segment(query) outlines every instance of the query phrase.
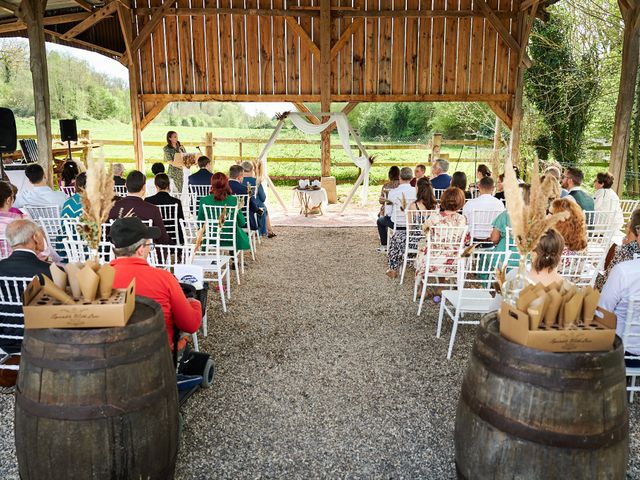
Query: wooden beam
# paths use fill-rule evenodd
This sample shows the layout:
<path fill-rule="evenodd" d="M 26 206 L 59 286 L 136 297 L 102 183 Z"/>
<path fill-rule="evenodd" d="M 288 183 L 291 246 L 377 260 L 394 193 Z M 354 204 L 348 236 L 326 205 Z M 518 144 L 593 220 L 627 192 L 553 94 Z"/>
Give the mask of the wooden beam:
<path fill-rule="evenodd" d="M 17 32 L 18 31 L 25 30 L 27 27 L 25 23 L 20 20 L 0 25 L 0 34 L 5 33 Z"/>
<path fill-rule="evenodd" d="M 123 53 L 116 51 L 75 38 L 74 38 L 63 41 L 69 44 L 80 48 L 92 50 L 106 55 L 117 60 Z M 54 38 L 63 40 L 62 37 L 63 34 L 61 33 L 46 29 L 44 29 L 44 32 Z M 55 40 L 51 40 L 55 43 Z"/>
<path fill-rule="evenodd" d="M 176 0 L 166 0 L 162 7 L 155 11 L 148 22 L 144 26 L 137 36 L 133 41 L 131 45 L 131 50 L 132 54 L 138 50 L 141 46 L 149 37 L 158 24 L 161 22 L 167 10 L 174 4 Z"/>
<path fill-rule="evenodd" d="M 285 20 L 289 25 L 299 36 L 304 43 L 311 49 L 313 54 L 318 58 L 320 57 L 320 50 L 316 43 L 312 40 L 306 31 L 298 22 L 295 18 L 291 17 L 286 17 Z"/>
<path fill-rule="evenodd" d="M 627 157 L 629 149 L 629 143 L 630 125 L 637 79 L 640 49 L 640 34 L 638 30 L 637 23 L 640 12 L 637 8 L 622 10 L 624 23 L 622 62 L 619 91 L 616 108 L 609 171 L 614 177 L 613 187 L 620 196 L 624 190 L 625 170 Z"/>
<path fill-rule="evenodd" d="M 519 59 L 518 66 L 525 60 L 527 48 L 531 31 L 534 23 L 539 5 L 539 0 L 534 0 L 530 10 L 525 16 L 525 25 L 522 31 L 522 37 L 520 40 L 521 49 L 519 55 Z M 529 63 L 524 63 L 529 67 L 531 63 L 529 59 Z"/>
<path fill-rule="evenodd" d="M 46 0 L 22 0 L 17 12 L 18 16 L 27 26 L 27 32 L 29 41 L 30 65 L 34 95 L 35 121 L 37 137 L 38 162 L 47 173 L 47 178 L 50 186 L 53 186 L 52 130 L 51 125 L 48 70 L 43 20 L 46 4 Z"/>
<path fill-rule="evenodd" d="M 331 48 L 331 59 L 335 58 L 339 52 L 349 40 L 356 31 L 361 28 L 364 23 L 364 18 L 357 18 L 347 27 L 340 37 L 336 42 Z"/>
<path fill-rule="evenodd" d="M 0 9 L 6 10 L 6 11 L 15 15 L 17 10 L 17 8 L 15 5 L 4 0 L 0 0 Z"/>
<path fill-rule="evenodd" d="M 520 45 L 516 39 L 510 34 L 505 25 L 498 17 L 493 10 L 484 0 L 476 0 L 474 2 L 500 36 L 510 48 L 516 52 L 520 53 L 521 49 Z M 531 66 L 529 61 L 527 66 Z"/>
<path fill-rule="evenodd" d="M 93 10 L 93 5 L 91 4 L 85 0 L 73 0 L 75 3 L 88 12 L 92 12 Z"/>
<path fill-rule="evenodd" d="M 320 91 L 321 111 L 326 112 L 330 112 L 331 102 L 331 0 L 319 0 L 320 12 L 320 23 L 319 27 L 320 35 Z M 326 129 L 321 135 L 321 177 L 329 177 L 331 174 L 331 157 L 330 134 Z M 321 120 L 325 121 L 328 119 L 324 118 Z"/>
<path fill-rule="evenodd" d="M 346 116 L 347 115 L 352 112 L 359 103 L 360 102 L 349 102 L 342 110 L 342 114 L 343 112 Z"/>
<path fill-rule="evenodd" d="M 147 102 L 153 102 L 161 100 L 191 102 L 223 101 L 232 102 L 307 102 L 315 103 L 320 102 L 320 95 L 306 94 L 302 95 L 292 94 L 277 94 L 273 95 L 267 94 L 262 95 L 254 94 L 184 94 L 177 93 L 163 94 L 149 93 L 140 95 L 141 100 Z M 513 95 L 509 93 L 501 93 L 499 94 L 453 94 L 395 95 L 332 95 L 332 101 L 340 103 L 347 102 L 505 102 L 513 100 Z"/>
<path fill-rule="evenodd" d="M 339 18 L 345 17 L 368 18 L 464 18 L 469 17 L 484 18 L 483 13 L 473 10 L 349 10 L 344 7 L 332 10 L 332 18 Z M 299 7 L 291 7 L 287 9 L 235 8 L 169 8 L 164 15 L 171 16 L 208 16 L 221 14 L 232 15 L 260 16 L 271 17 L 319 17 L 319 11 L 303 9 Z M 494 14 L 501 19 L 513 19 L 517 18 L 517 13 L 509 10 L 494 10 Z M 160 7 L 141 7 L 133 9 L 135 15 L 153 15 Z"/>
<path fill-rule="evenodd" d="M 86 18 L 89 14 L 84 12 L 79 13 L 74 13 L 44 17 L 42 22 L 44 26 L 56 25 L 81 21 Z M 25 23 L 18 19 L 18 20 L 11 22 L 0 24 L 0 33 L 9 33 L 24 30 L 27 28 Z"/>
<path fill-rule="evenodd" d="M 510 129 L 512 128 L 512 118 L 503 108 L 499 103 L 495 102 L 487 102 L 487 104 L 492 111 L 496 114 L 496 117 Z"/>
<path fill-rule="evenodd" d="M 70 29 L 61 36 L 62 40 L 68 40 L 75 37 L 92 27 L 92 26 L 109 17 L 115 12 L 119 3 L 116 1 L 112 1 L 92 14 L 84 20 Z"/>
<path fill-rule="evenodd" d="M 293 104 L 299 112 L 310 113 L 312 113 L 304 103 L 298 102 L 292 102 Z M 321 122 L 322 123 L 319 118 L 315 115 L 309 115 L 308 117 L 310 122 L 318 126 Z"/>
<path fill-rule="evenodd" d="M 142 132 L 150 122 L 159 115 L 167 104 L 167 102 L 162 102 L 162 101 L 155 104 L 142 118 L 140 124 L 140 128 Z"/>
<path fill-rule="evenodd" d="M 132 29 L 132 20 L 130 10 L 118 2 L 117 9 L 118 19 L 125 44 L 126 49 L 124 57 L 128 65 L 133 65 L 133 58 L 131 45 L 133 36 Z"/>

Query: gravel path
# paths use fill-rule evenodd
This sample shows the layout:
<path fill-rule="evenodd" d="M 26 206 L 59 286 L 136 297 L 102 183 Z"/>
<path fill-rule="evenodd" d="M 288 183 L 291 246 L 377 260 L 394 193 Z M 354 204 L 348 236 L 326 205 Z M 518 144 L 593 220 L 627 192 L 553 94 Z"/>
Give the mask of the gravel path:
<path fill-rule="evenodd" d="M 453 436 L 456 403 L 475 328 L 463 325 L 459 331 L 452 361 L 445 360 L 450 328 L 446 328 L 442 339 L 435 339 L 437 313 L 431 304 L 419 318 L 411 299 L 412 280 L 401 286 L 385 276 L 384 257 L 374 252 L 376 237 L 373 229 L 320 229 L 280 228 L 278 238 L 267 241 L 259 248 L 257 265 L 249 259 L 241 287 L 234 286 L 229 314 L 221 315 L 216 299 L 209 315 L 209 336 L 201 341 L 201 348 L 213 354 L 218 369 L 214 387 L 193 396 L 183 412 L 186 425 L 176 473 L 177 479 L 232 478 L 455 478 Z M 0 395 L 0 478 L 16 478 L 12 435 L 13 399 Z M 631 409 L 632 448 L 629 478 L 640 479 L 640 408 L 636 402 Z"/>

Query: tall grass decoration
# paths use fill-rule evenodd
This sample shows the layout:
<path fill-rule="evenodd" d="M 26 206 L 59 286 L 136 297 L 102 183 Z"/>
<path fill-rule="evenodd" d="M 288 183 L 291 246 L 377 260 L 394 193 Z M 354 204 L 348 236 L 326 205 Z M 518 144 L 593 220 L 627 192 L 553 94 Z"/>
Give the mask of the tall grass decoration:
<path fill-rule="evenodd" d="M 82 237 L 87 243 L 96 256 L 101 238 L 101 225 L 107 221 L 110 211 L 114 204 L 114 182 L 111 167 L 106 168 L 103 157 L 96 159 L 90 154 L 87 159 L 87 172 L 86 187 L 80 194 L 83 211 L 80 221 L 79 232 Z"/>

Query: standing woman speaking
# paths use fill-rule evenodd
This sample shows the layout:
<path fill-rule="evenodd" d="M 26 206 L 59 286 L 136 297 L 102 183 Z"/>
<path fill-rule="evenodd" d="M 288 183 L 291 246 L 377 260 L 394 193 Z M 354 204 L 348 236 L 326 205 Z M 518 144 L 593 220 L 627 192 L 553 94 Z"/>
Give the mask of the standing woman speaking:
<path fill-rule="evenodd" d="M 178 192 L 182 192 L 184 175 L 182 168 L 174 166 L 173 163 L 174 157 L 176 153 L 186 153 L 186 151 L 178 140 L 178 134 L 174 131 L 168 131 L 166 136 L 167 144 L 163 149 L 164 151 L 164 160 L 169 163 L 167 174 L 168 174 L 169 178 L 173 180 L 175 188 Z"/>

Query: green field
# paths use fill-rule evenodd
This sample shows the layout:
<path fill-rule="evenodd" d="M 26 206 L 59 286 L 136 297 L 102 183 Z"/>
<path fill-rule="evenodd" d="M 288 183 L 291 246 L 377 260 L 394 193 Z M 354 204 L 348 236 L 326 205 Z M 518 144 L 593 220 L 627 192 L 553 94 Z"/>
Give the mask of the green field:
<path fill-rule="evenodd" d="M 182 142 L 201 142 L 204 153 L 204 133 L 212 131 L 215 138 L 229 138 L 264 139 L 265 143 L 272 133 L 271 129 L 251 129 L 196 127 L 175 127 L 151 123 L 144 131 L 144 140 L 150 142 L 164 142 L 167 130 L 177 130 Z M 78 120 L 78 130 L 87 129 L 95 140 L 132 141 L 131 125 L 112 121 L 88 121 Z M 376 156 L 376 162 L 393 163 L 412 165 L 425 162 L 428 154 L 427 150 L 405 149 L 401 150 L 370 150 L 370 154 Z M 306 162 L 269 163 L 269 173 L 272 177 L 291 176 L 306 176 L 315 177 L 320 175 L 320 164 L 318 160 Z M 276 143 L 270 153 L 270 157 L 285 158 L 320 158 L 320 145 L 284 145 Z M 132 146 L 106 145 L 94 152 L 103 155 L 107 159 L 124 163 L 127 170 L 134 169 Z M 471 175 L 474 169 L 473 162 L 456 164 L 456 160 L 460 157 L 473 159 L 476 154 L 474 147 L 444 147 L 442 151 L 450 155 L 452 171 L 461 170 Z M 332 173 L 339 182 L 353 183 L 357 179 L 358 171 L 356 167 L 341 167 L 333 166 Z M 163 160 L 162 146 L 145 146 L 145 164 L 148 175 L 152 163 Z M 214 151 L 215 156 L 238 156 L 238 143 L 227 143 L 217 142 Z M 320 135 L 308 136 L 294 128 L 285 128 L 279 138 L 288 139 L 319 140 Z M 18 135 L 35 135 L 35 127 L 32 119 L 17 119 Z M 371 173 L 371 184 L 384 182 L 389 166 L 378 166 L 374 164 Z M 243 144 L 243 157 L 250 160 L 256 158 L 263 146 L 261 143 Z M 332 163 L 350 162 L 342 148 L 332 149 Z M 215 171 L 226 171 L 232 162 L 228 161 L 215 161 Z M 479 148 L 477 154 L 479 158 L 489 157 L 490 149 Z M 340 145 L 337 135 L 332 135 L 332 145 Z M 291 184 L 296 182 L 290 181 L 277 181 L 278 184 Z M 53 122 L 54 135 L 58 133 L 57 123 Z"/>

